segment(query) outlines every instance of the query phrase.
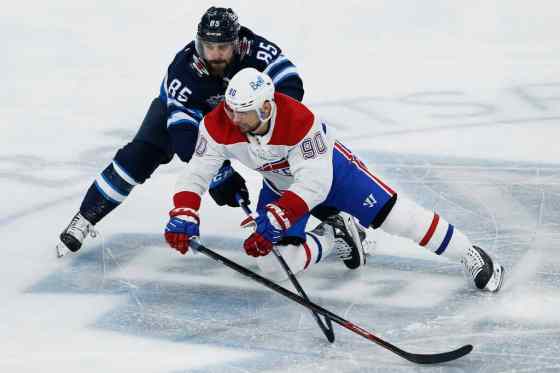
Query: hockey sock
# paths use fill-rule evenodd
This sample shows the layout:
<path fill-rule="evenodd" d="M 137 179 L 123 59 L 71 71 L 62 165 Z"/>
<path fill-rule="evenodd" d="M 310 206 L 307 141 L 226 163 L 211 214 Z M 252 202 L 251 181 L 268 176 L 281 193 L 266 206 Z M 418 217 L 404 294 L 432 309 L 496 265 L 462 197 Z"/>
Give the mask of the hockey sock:
<path fill-rule="evenodd" d="M 388 233 L 408 238 L 438 255 L 443 255 L 453 260 L 459 261 L 464 255 L 466 251 L 472 244 L 465 234 L 448 222 L 438 214 L 427 210 L 410 200 L 399 196 L 393 208 L 380 228 Z"/>
<path fill-rule="evenodd" d="M 130 177 L 114 160 L 98 176 L 88 190 L 80 207 L 80 212 L 88 221 L 94 225 L 102 219 L 121 203 L 127 197 L 134 186 L 138 184 L 135 180 Z"/>

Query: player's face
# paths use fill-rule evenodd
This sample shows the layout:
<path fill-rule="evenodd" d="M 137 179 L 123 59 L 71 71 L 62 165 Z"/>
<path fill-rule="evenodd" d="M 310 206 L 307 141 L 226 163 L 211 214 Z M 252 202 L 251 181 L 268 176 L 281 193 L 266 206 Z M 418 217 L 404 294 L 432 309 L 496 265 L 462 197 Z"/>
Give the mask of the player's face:
<path fill-rule="evenodd" d="M 224 106 L 226 114 L 235 126 L 239 127 L 242 133 L 246 133 L 251 132 L 257 129 L 260 124 L 260 120 L 256 111 L 252 110 L 245 112 L 239 112 L 232 110 L 226 103 Z"/>
<path fill-rule="evenodd" d="M 234 42 L 222 43 L 214 43 L 202 41 L 203 54 L 211 74 L 223 75 L 224 71 L 228 64 L 232 61 L 234 52 Z"/>

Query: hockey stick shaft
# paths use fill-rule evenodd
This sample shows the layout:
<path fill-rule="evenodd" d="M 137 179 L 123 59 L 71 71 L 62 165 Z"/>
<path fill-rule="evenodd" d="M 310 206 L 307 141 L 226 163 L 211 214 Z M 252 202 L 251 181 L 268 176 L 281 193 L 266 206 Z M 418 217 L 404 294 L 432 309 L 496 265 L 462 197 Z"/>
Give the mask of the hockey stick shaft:
<path fill-rule="evenodd" d="M 409 361 L 420 364 L 430 364 L 441 363 L 457 359 L 471 352 L 474 346 L 470 345 L 465 345 L 455 350 L 441 353 L 431 354 L 419 354 L 407 352 L 384 340 L 378 337 L 369 331 L 339 316 L 328 310 L 273 282 L 213 251 L 194 240 L 189 243 L 192 248 L 216 261 L 221 263 L 241 274 L 246 276 L 276 292 L 296 302 L 314 312 L 320 314 L 347 329 L 371 341 L 388 350 Z"/>
<path fill-rule="evenodd" d="M 273 247 L 273 252 L 275 256 L 279 262 L 281 266 L 286 273 L 290 281 L 295 288 L 298 292 L 305 300 L 310 301 L 307 295 L 292 271 L 281 254 L 276 247 Z M 330 318 L 325 318 L 324 322 L 316 312 L 312 311 L 311 312 L 319 327 L 329 342 L 332 343 L 334 342 L 335 338 L 333 327 Z M 239 194 L 236 194 L 235 196 L 239 204 L 242 208 L 245 213 L 248 217 L 252 217 L 252 212 L 247 204 Z"/>

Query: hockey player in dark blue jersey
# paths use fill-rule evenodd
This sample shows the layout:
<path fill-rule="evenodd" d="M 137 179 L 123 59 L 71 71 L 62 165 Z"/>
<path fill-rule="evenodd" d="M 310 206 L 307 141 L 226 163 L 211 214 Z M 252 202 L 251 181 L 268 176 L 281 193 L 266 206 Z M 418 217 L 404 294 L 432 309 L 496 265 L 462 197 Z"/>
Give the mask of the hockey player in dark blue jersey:
<path fill-rule="evenodd" d="M 196 39 L 192 41 L 176 55 L 169 67 L 161 85 L 159 96 L 153 100 L 135 137 L 117 152 L 113 160 L 98 176 L 88 190 L 81 204 L 79 211 L 60 235 L 60 242 L 57 246 L 58 257 L 70 251 L 75 252 L 79 250 L 85 238 L 96 231 L 92 227 L 123 202 L 136 185 L 144 183 L 161 164 L 169 163 L 175 154 L 185 163 L 191 159 L 197 138 L 199 120 L 223 100 L 225 90 L 231 77 L 245 67 L 252 67 L 269 74 L 277 90 L 301 102 L 304 94 L 303 83 L 293 63 L 283 54 L 280 47 L 239 24 L 237 16 L 232 9 L 212 7 L 203 14 L 198 26 Z M 248 194 L 244 179 L 226 161 L 220 170 L 217 179 L 222 182 L 211 185 L 210 194 L 219 205 L 239 206 L 234 196 L 238 192 L 248 202 Z"/>

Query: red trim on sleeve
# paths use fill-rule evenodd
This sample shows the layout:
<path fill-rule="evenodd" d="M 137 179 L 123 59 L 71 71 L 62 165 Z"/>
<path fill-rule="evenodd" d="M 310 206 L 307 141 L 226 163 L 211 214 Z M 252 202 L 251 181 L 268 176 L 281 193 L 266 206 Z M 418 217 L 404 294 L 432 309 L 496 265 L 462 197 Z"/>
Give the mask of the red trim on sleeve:
<path fill-rule="evenodd" d="M 436 213 L 434 213 L 434 216 L 430 226 L 427 232 L 419 244 L 421 246 L 426 246 L 432 237 L 436 229 L 437 225 L 439 221 L 439 215 Z"/>
<path fill-rule="evenodd" d="M 310 211 L 307 204 L 300 196 L 293 192 L 289 191 L 284 191 L 281 198 L 277 200 L 274 204 L 280 207 L 286 211 L 286 216 L 292 225 L 293 224 L 306 213 Z"/>
<path fill-rule="evenodd" d="M 175 208 L 182 207 L 190 208 L 196 211 L 200 208 L 201 203 L 201 199 L 200 195 L 196 194 L 197 193 L 187 191 L 183 191 L 175 194 L 173 198 Z"/>

